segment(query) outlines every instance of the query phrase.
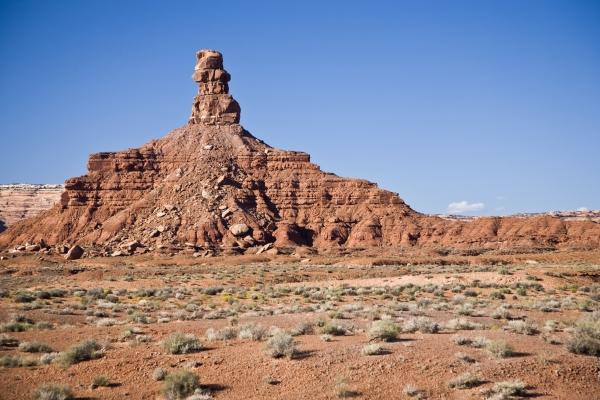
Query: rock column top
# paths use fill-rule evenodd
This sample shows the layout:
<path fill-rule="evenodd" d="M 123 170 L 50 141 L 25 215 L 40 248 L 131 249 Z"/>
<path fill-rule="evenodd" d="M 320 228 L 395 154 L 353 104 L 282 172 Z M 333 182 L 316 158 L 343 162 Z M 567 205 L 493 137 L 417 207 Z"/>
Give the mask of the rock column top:
<path fill-rule="evenodd" d="M 198 51 L 196 54 L 197 59 L 192 79 L 198 83 L 199 89 L 198 93 L 194 100 L 191 117 L 189 123 L 194 124 L 219 125 L 227 125 L 239 123 L 240 115 L 240 106 L 229 93 L 228 83 L 231 78 L 230 74 L 223 69 L 223 58 L 221 52 L 206 49 Z"/>

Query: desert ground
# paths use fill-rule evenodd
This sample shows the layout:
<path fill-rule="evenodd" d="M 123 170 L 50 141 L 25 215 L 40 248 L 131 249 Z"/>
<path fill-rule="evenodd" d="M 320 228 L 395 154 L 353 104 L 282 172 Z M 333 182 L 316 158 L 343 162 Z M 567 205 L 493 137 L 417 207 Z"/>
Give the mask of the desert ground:
<path fill-rule="evenodd" d="M 333 399 L 350 397 L 368 399 L 500 399 L 523 398 L 558 399 L 600 399 L 600 319 L 600 251 L 561 251 L 527 254 L 416 254 L 399 252 L 382 255 L 372 251 L 318 255 L 300 247 L 292 254 L 203 258 L 144 255 L 128 257 L 86 258 L 68 262 L 58 255 L 21 255 L 0 260 L 0 399 L 27 399 L 48 389 L 48 383 L 68 387 L 77 399 L 178 399 Z"/>

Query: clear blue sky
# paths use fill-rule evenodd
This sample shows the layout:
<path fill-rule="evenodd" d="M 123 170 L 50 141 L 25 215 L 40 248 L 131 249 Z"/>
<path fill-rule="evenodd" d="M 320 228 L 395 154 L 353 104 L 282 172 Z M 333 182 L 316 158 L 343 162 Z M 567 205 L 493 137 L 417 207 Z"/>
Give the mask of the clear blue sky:
<path fill-rule="evenodd" d="M 21 182 L 55 183 L 84 173 L 88 153 L 135 147 L 186 123 L 196 87 L 191 78 L 197 48 L 214 48 L 224 52 L 226 68 L 232 74 L 231 91 L 242 106 L 242 124 L 256 136 L 277 147 L 309 152 L 322 169 L 343 176 L 366 178 L 400 194 L 413 208 L 425 212 L 446 212 L 450 202 L 470 214 L 504 214 L 585 207 L 600 209 L 600 1 L 341 1 L 337 2 L 163 1 L 14 1 L 0 1 L 0 183 Z"/>

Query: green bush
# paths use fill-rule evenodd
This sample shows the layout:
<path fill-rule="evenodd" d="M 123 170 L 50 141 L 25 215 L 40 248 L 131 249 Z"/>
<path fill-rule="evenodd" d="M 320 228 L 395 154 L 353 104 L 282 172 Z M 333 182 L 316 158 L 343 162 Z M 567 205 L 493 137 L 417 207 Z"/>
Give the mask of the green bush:
<path fill-rule="evenodd" d="M 162 391 L 164 397 L 168 400 L 176 400 L 185 398 L 193 394 L 196 388 L 200 387 L 200 382 L 198 377 L 190 371 L 183 370 L 168 374 L 165 379 Z"/>
<path fill-rule="evenodd" d="M 95 376 L 92 382 L 92 388 L 101 387 L 106 387 L 110 386 L 110 381 L 106 376 L 101 375 L 101 376 Z"/>
<path fill-rule="evenodd" d="M 496 383 L 493 387 L 483 392 L 487 399 L 488 398 L 495 400 L 511 399 L 516 396 L 521 397 L 527 396 L 528 394 L 526 389 L 527 385 L 520 381 L 505 381 Z"/>
<path fill-rule="evenodd" d="M 509 344 L 503 341 L 489 341 L 485 347 L 488 352 L 494 356 L 498 358 L 505 358 L 513 356 L 515 353 L 513 347 Z"/>
<path fill-rule="evenodd" d="M 193 335 L 180 333 L 179 332 L 172 334 L 163 341 L 163 347 L 168 353 L 173 354 L 185 354 L 199 351 L 203 349 L 202 345 L 198 338 Z"/>
<path fill-rule="evenodd" d="M 448 386 L 451 388 L 461 389 L 465 389 L 472 388 L 478 386 L 484 382 L 481 379 L 475 375 L 470 373 L 465 373 L 453 379 L 448 382 Z"/>
<path fill-rule="evenodd" d="M 341 325 L 328 323 L 321 327 L 321 333 L 324 334 L 335 336 L 342 336 L 346 334 L 347 330 L 343 325 Z"/>
<path fill-rule="evenodd" d="M 572 337 L 567 343 L 567 349 L 572 353 L 585 355 L 600 356 L 600 312 L 596 312 L 577 323 Z"/>
<path fill-rule="evenodd" d="M 382 320 L 380 321 L 375 321 L 371 326 L 368 331 L 368 335 L 369 339 L 374 340 L 392 341 L 396 339 L 399 331 L 399 327 L 394 322 L 387 320 Z"/>
<path fill-rule="evenodd" d="M 52 384 L 47 384 L 39 387 L 34 393 L 33 398 L 36 400 L 69 400 L 74 398 L 73 394 L 70 388 L 62 385 Z"/>
<path fill-rule="evenodd" d="M 24 352 L 37 353 L 47 353 L 52 352 L 52 348 L 46 344 L 39 342 L 34 342 L 21 342 L 18 347 L 19 350 Z"/>
<path fill-rule="evenodd" d="M 38 365 L 39 361 L 37 359 L 29 358 L 23 358 L 18 356 L 10 355 L 0 356 L 0 366 L 5 367 L 25 367 Z"/>
<path fill-rule="evenodd" d="M 272 337 L 268 339 L 265 347 L 265 351 L 271 356 L 275 358 L 286 356 L 291 358 L 295 355 L 297 351 L 295 342 L 292 336 L 287 333 L 283 331 L 277 331 Z"/>
<path fill-rule="evenodd" d="M 77 363 L 84 361 L 91 360 L 100 357 L 101 353 L 101 346 L 94 340 L 87 340 L 71 347 L 60 354 L 57 359 L 57 362 L 61 365 L 65 367 Z"/>

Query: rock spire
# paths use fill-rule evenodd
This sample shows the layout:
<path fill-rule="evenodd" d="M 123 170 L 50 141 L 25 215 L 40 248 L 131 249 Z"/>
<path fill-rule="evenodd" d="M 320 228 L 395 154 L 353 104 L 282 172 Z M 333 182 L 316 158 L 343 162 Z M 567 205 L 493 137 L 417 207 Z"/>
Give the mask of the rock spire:
<path fill-rule="evenodd" d="M 223 58 L 220 52 L 213 50 L 201 50 L 196 53 L 197 60 L 192 78 L 198 83 L 199 89 L 198 93 L 194 99 L 190 120 L 190 124 L 220 125 L 229 125 L 239 123 L 241 110 L 239 104 L 229 93 L 228 83 L 231 78 L 230 74 L 223 69 Z"/>

